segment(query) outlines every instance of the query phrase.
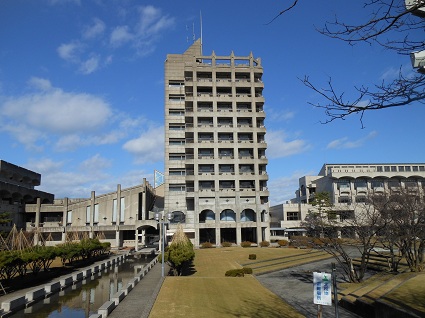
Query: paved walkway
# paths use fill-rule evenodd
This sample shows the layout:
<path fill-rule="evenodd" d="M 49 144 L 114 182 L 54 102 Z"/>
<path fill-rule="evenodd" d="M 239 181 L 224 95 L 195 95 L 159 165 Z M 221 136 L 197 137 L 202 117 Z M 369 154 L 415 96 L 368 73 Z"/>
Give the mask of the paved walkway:
<path fill-rule="evenodd" d="M 163 282 L 164 278 L 161 277 L 161 263 L 157 262 L 153 267 L 140 281 L 119 304 L 108 317 L 115 318 L 147 318 L 149 315 Z M 169 270 L 168 265 L 165 269 L 165 274 Z"/>

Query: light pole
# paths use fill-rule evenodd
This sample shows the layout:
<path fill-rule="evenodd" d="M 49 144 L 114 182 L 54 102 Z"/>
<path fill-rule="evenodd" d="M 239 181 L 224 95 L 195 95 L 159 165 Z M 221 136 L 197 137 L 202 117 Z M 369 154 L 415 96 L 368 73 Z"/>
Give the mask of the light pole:
<path fill-rule="evenodd" d="M 162 264 L 162 277 L 164 277 L 164 267 L 165 237 L 166 237 L 164 225 L 169 223 L 173 218 L 173 213 L 171 212 L 166 213 L 165 217 L 167 218 L 165 220 L 164 215 L 164 214 L 160 212 L 156 212 L 158 213 L 155 213 L 155 219 L 160 225 L 160 238 L 161 244 Z"/>

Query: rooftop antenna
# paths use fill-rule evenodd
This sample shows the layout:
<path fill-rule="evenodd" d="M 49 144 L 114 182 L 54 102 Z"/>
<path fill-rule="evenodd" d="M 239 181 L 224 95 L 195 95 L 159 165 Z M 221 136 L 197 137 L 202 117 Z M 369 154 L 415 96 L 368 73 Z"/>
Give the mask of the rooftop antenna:
<path fill-rule="evenodd" d="M 194 43 L 196 38 L 195 37 L 195 32 L 194 21 L 193 23 L 192 31 L 193 35 L 192 33 L 193 41 Z"/>
<path fill-rule="evenodd" d="M 200 38 L 201 50 L 201 54 L 202 56 L 202 52 L 203 36 L 203 31 L 202 26 L 203 28 L 202 21 L 202 13 L 200 10 Z"/>

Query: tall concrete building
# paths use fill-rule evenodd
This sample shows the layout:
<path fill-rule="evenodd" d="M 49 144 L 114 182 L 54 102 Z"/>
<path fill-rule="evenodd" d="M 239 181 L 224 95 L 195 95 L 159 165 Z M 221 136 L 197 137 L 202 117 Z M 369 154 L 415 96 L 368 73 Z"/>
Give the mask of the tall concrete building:
<path fill-rule="evenodd" d="M 174 231 L 176 223 L 181 223 L 186 233 L 196 246 L 208 241 L 219 246 L 224 241 L 239 244 L 243 241 L 250 241 L 256 243 L 269 239 L 268 203 L 266 143 L 265 139 L 266 129 L 264 123 L 265 119 L 261 59 L 253 57 L 252 53 L 248 56 L 235 56 L 233 52 L 228 56 L 202 55 L 202 42 L 198 40 L 182 54 L 168 54 L 165 64 L 165 212 L 173 212 L 174 216 L 168 235 Z"/>

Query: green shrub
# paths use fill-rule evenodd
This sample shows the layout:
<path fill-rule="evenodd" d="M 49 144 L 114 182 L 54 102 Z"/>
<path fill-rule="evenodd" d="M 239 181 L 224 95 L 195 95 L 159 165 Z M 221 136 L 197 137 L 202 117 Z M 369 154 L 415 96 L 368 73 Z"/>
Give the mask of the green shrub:
<path fill-rule="evenodd" d="M 228 277 L 244 277 L 244 270 L 242 269 L 232 269 L 227 271 L 226 270 L 225 276 Z"/>
<path fill-rule="evenodd" d="M 240 243 L 241 247 L 246 248 L 247 247 L 251 247 L 251 244 L 253 244 L 249 241 L 245 241 Z"/>
<path fill-rule="evenodd" d="M 286 240 L 278 240 L 278 245 L 281 246 L 288 246 L 289 244 L 290 243 Z"/>
<path fill-rule="evenodd" d="M 221 243 L 222 247 L 231 247 L 232 245 L 232 243 L 230 242 L 223 242 Z"/>
<path fill-rule="evenodd" d="M 253 272 L 252 268 L 247 267 L 243 267 L 242 269 L 245 275 L 246 274 L 252 274 Z"/>
<path fill-rule="evenodd" d="M 260 241 L 260 246 L 263 247 L 269 247 L 270 246 L 270 242 L 268 241 L 262 241 L 261 243 Z"/>
<path fill-rule="evenodd" d="M 205 242 L 201 244 L 201 248 L 213 248 L 215 247 L 214 244 L 213 244 L 209 242 Z"/>
<path fill-rule="evenodd" d="M 249 259 L 252 260 L 256 260 L 256 254 L 249 254 Z"/>

